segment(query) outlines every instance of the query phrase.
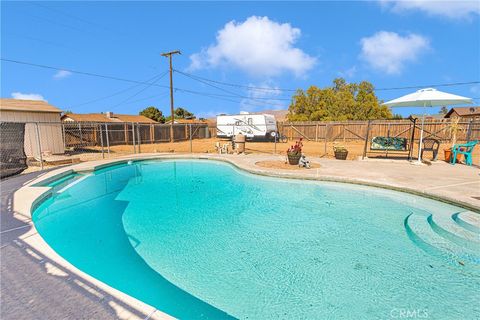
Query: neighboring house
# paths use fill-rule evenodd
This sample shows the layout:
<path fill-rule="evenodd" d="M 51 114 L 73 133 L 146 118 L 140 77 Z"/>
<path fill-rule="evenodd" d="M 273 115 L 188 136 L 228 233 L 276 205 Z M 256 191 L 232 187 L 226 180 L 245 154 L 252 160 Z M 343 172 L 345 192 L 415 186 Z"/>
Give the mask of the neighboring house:
<path fill-rule="evenodd" d="M 457 107 L 450 109 L 446 115 L 443 117 L 448 118 L 460 118 L 463 120 L 467 120 L 471 119 L 476 120 L 480 120 L 480 107 Z"/>
<path fill-rule="evenodd" d="M 24 149 L 27 157 L 37 157 L 40 155 L 39 150 L 39 145 L 43 153 L 64 154 L 64 149 L 63 136 L 61 122 L 61 110 L 51 105 L 44 101 L 29 100 L 7 99 L 0 99 L 0 122 L 10 122 L 25 123 L 25 136 Z M 37 125 L 40 136 L 40 140 L 37 139 Z"/>
<path fill-rule="evenodd" d="M 101 113 L 79 114 L 66 114 L 61 117 L 61 120 L 65 122 L 96 122 L 119 123 L 132 123 L 153 124 L 158 123 L 153 120 L 142 115 L 133 115 L 115 114 L 112 112 L 107 112 L 105 113 Z"/>
<path fill-rule="evenodd" d="M 208 124 L 208 121 L 204 120 L 194 119 L 175 119 L 174 122 L 174 124 Z M 166 124 L 170 124 L 171 122 L 171 120 L 169 120 L 164 123 Z"/>

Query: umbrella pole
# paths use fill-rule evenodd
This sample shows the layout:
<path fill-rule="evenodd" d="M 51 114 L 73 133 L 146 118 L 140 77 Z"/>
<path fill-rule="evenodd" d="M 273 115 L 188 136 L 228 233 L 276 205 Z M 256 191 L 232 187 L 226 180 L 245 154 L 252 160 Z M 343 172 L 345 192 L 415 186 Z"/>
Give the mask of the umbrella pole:
<path fill-rule="evenodd" d="M 423 137 L 424 127 L 425 113 L 426 103 L 424 103 L 424 106 L 422 119 L 421 128 L 419 144 L 418 158 L 417 162 L 420 163 L 421 163 L 421 155 L 422 147 Z"/>

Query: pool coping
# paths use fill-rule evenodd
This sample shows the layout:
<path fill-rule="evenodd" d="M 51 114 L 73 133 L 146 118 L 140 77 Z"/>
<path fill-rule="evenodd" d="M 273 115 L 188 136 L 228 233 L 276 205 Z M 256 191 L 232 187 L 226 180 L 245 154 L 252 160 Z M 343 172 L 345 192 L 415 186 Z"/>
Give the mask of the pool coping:
<path fill-rule="evenodd" d="M 45 184 L 73 173 L 87 173 L 114 165 L 132 161 L 161 159 L 204 160 L 212 160 L 226 162 L 243 171 L 262 176 L 320 181 L 347 183 L 382 188 L 416 195 L 458 206 L 480 214 L 480 206 L 476 206 L 436 194 L 427 190 L 419 190 L 405 186 L 397 186 L 386 183 L 377 183 L 363 179 L 349 178 L 327 175 L 321 175 L 303 174 L 297 170 L 290 171 L 266 168 L 255 166 L 255 159 L 240 155 L 192 154 L 173 154 L 167 153 L 157 154 L 143 154 L 112 159 L 92 161 L 73 165 L 53 170 L 29 182 L 14 193 L 13 207 L 14 217 L 30 225 L 31 229 L 20 238 L 59 265 L 79 275 L 121 301 L 148 315 L 146 319 L 172 319 L 172 317 L 164 312 L 110 286 L 83 272 L 71 264 L 54 251 L 39 234 L 31 220 L 31 214 L 34 210 L 49 194 L 51 187 L 37 185 L 41 183 Z M 131 318 L 127 311 L 123 311 L 126 318 Z M 123 318 L 120 311 L 119 318 Z"/>

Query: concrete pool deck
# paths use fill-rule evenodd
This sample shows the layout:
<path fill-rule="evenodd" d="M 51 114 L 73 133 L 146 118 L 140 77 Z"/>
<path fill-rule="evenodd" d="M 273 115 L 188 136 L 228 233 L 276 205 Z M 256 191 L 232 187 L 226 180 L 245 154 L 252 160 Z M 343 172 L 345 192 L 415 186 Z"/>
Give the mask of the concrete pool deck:
<path fill-rule="evenodd" d="M 273 155 L 162 154 L 141 154 L 134 156 L 98 161 L 87 162 L 44 172 L 22 175 L 1 181 L 1 274 L 2 282 L 0 319 L 64 318 L 81 319 L 165 319 L 170 317 L 162 312 L 108 286 L 82 272 L 56 254 L 42 239 L 31 222 L 30 213 L 34 200 L 49 190 L 44 187 L 31 187 L 35 183 L 73 171 L 86 172 L 108 164 L 131 159 L 167 158 L 196 158 L 228 161 L 240 168 L 257 174 L 295 178 L 349 182 L 392 188 L 453 202 L 472 210 L 480 212 L 480 172 L 479 168 L 460 165 L 452 166 L 441 161 L 430 165 L 417 166 L 401 160 L 340 161 L 332 159 L 310 158 L 312 162 L 320 164 L 318 169 L 285 170 L 255 166 L 258 161 L 283 161 L 285 156 Z"/>

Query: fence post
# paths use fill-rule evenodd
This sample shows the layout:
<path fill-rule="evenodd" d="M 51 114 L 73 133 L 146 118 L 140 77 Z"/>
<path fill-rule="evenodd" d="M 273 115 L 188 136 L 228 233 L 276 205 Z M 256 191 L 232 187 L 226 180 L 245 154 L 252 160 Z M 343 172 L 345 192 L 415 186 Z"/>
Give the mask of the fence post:
<path fill-rule="evenodd" d="M 106 137 L 107 149 L 107 153 L 110 154 L 110 149 L 109 136 L 108 127 L 108 123 L 105 123 L 106 133 Z"/>
<path fill-rule="evenodd" d="M 473 120 L 473 119 L 470 119 L 468 124 L 466 138 L 467 142 L 470 142 L 471 136 L 472 127 L 471 129 L 472 124 Z"/>
<path fill-rule="evenodd" d="M 65 123 L 61 123 L 62 127 L 63 136 L 64 150 L 65 152 L 66 146 L 66 136 Z"/>
<path fill-rule="evenodd" d="M 83 146 L 83 138 L 81 126 L 81 125 L 80 121 L 78 124 L 79 132 L 80 141 L 80 145 Z"/>
<path fill-rule="evenodd" d="M 39 125 L 37 121 L 36 123 L 36 130 L 37 144 L 37 148 L 39 152 L 39 156 L 40 160 L 41 170 L 45 169 L 44 168 L 43 163 L 43 159 L 41 147 L 40 134 Z"/>
<path fill-rule="evenodd" d="M 328 133 L 328 129 L 329 127 L 328 122 L 325 126 L 325 136 L 324 151 L 324 156 L 327 156 L 327 145 Z"/>
<path fill-rule="evenodd" d="M 137 134 L 136 136 L 137 138 L 137 147 L 138 153 L 141 153 L 141 140 L 140 129 L 140 125 L 141 124 L 137 123 L 137 132 L 136 130 Z"/>
<path fill-rule="evenodd" d="M 132 137 L 133 151 L 134 155 L 136 153 L 135 140 L 135 135 L 134 124 L 132 121 L 131 126 L 132 124 Z"/>
<path fill-rule="evenodd" d="M 190 142 L 190 153 L 193 153 L 192 138 L 192 126 L 193 125 L 189 124 L 189 136 L 190 140 L 189 138 Z"/>
<path fill-rule="evenodd" d="M 413 124 L 413 128 L 410 143 L 409 153 L 408 158 L 410 162 L 412 158 L 412 156 L 414 144 L 415 135 L 416 125 L 417 118 L 413 118 L 413 121 L 410 119 Z"/>
<path fill-rule="evenodd" d="M 279 132 L 278 130 L 275 134 L 274 139 L 274 154 L 277 154 L 277 141 L 279 133 Z"/>
<path fill-rule="evenodd" d="M 100 135 L 101 145 L 102 159 L 106 158 L 105 157 L 104 152 L 104 147 L 103 134 L 102 125 L 101 123 L 99 124 L 100 130 Z"/>
<path fill-rule="evenodd" d="M 317 122 L 315 132 L 315 141 L 318 142 L 318 132 L 319 126 Z"/>
<path fill-rule="evenodd" d="M 365 137 L 365 141 L 364 148 L 362 156 L 362 159 L 363 161 L 366 156 L 368 143 L 369 138 L 369 134 L 370 130 L 371 120 L 368 120 L 367 125 L 367 127 Z"/>

